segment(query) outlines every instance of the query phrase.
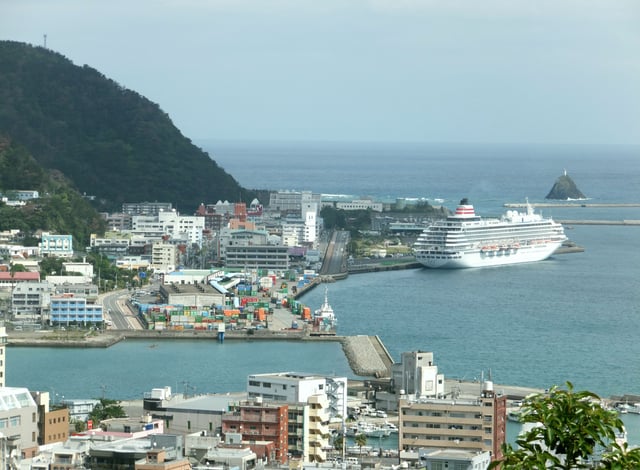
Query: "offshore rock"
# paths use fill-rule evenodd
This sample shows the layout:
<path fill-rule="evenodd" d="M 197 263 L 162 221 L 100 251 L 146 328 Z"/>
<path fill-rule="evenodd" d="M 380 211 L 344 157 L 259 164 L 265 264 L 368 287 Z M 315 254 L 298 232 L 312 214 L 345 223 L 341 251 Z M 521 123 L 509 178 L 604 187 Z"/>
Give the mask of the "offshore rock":
<path fill-rule="evenodd" d="M 546 199 L 560 200 L 581 199 L 586 199 L 586 197 L 577 187 L 573 180 L 569 177 L 565 170 L 564 174 L 557 179 L 550 192 L 547 194 Z"/>

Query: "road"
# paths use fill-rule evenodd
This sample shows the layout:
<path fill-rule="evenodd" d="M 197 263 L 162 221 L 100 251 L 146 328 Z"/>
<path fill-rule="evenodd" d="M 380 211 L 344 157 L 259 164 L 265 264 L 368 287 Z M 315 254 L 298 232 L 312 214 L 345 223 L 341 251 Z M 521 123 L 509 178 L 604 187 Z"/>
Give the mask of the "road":
<path fill-rule="evenodd" d="M 320 275 L 328 275 L 326 276 L 345 274 L 347 271 L 347 247 L 350 235 L 348 231 L 334 231 L 328 244 L 321 270 L 320 271 Z"/>
<path fill-rule="evenodd" d="M 120 290 L 105 294 L 100 298 L 103 308 L 106 322 L 112 322 L 108 329 L 121 330 L 142 329 L 143 327 L 136 315 L 127 305 L 126 301 L 130 294 L 129 290 Z"/>

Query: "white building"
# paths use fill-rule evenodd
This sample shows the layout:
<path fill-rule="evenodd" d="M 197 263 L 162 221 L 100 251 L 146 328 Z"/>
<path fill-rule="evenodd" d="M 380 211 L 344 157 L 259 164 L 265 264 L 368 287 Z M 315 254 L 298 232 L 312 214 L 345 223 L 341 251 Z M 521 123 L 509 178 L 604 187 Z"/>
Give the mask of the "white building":
<path fill-rule="evenodd" d="M 152 255 L 151 266 L 155 271 L 165 273 L 170 272 L 175 270 L 178 259 L 178 252 L 176 246 L 168 243 L 163 242 L 161 243 L 154 243 L 152 246 Z"/>
<path fill-rule="evenodd" d="M 375 212 L 383 212 L 383 204 L 380 202 L 376 202 L 370 199 L 360 199 L 362 200 L 357 200 L 340 202 L 336 202 L 336 208 L 338 209 L 350 211 L 351 210 L 366 210 L 370 209 Z"/>
<path fill-rule="evenodd" d="M 18 283 L 11 292 L 12 300 L 12 313 L 15 320 L 40 323 L 43 319 L 43 312 L 46 313 L 50 304 L 51 293 L 53 289 L 53 285 L 47 281 L 41 281 L 39 282 L 32 282 Z"/>
<path fill-rule="evenodd" d="M 2 434 L 1 443 L 5 452 L 3 457 L 9 456 L 14 449 L 17 455 L 28 458 L 34 455 L 38 447 L 37 439 L 38 435 L 37 406 L 28 389 L 16 387 L 0 387 L 0 430 Z"/>
<path fill-rule="evenodd" d="M 247 390 L 249 399 L 257 397 L 261 397 L 266 400 L 280 401 L 290 403 L 307 403 L 310 396 L 321 394 L 326 395 L 329 404 L 330 418 L 346 417 L 347 409 L 347 377 L 325 377 L 316 375 L 292 372 L 283 372 L 281 373 L 253 374 L 248 377 Z"/>
<path fill-rule="evenodd" d="M 470 451 L 462 449 L 442 448 L 444 449 L 421 449 L 418 451 L 420 463 L 428 470 L 486 470 L 491 462 L 491 453 L 488 451 Z"/>
<path fill-rule="evenodd" d="M 84 282 L 92 282 L 94 274 L 93 265 L 84 260 L 81 262 L 64 262 L 63 265 L 64 271 L 68 273 L 79 273 L 84 280 Z"/>
<path fill-rule="evenodd" d="M 70 259 L 73 255 L 73 240 L 72 235 L 61 235 L 57 234 L 43 233 L 39 245 L 41 255 L 46 256 L 66 257 Z"/>
<path fill-rule="evenodd" d="M 342 421 L 346 414 L 347 392 L 347 379 L 343 377 L 325 377 L 289 372 L 268 374 L 255 374 L 248 377 L 247 392 L 249 399 L 258 398 L 268 401 L 283 402 L 289 404 L 289 453 L 293 456 L 301 458 L 303 462 L 323 462 L 327 460 L 326 449 L 330 446 L 329 437 L 329 424 L 332 418 Z"/>
<path fill-rule="evenodd" d="M 401 356 L 401 362 L 392 365 L 392 375 L 393 387 L 396 393 L 403 391 L 407 395 L 413 395 L 417 398 L 438 397 L 444 395 L 444 374 L 438 374 L 438 369 L 434 362 L 433 352 L 413 351 L 411 352 L 403 352 Z"/>

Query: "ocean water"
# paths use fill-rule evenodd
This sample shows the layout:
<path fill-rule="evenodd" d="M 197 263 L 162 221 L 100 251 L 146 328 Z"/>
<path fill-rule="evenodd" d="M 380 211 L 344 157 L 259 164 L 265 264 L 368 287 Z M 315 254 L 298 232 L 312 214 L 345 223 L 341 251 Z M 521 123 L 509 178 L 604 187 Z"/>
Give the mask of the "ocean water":
<path fill-rule="evenodd" d="M 640 392 L 640 226 L 605 226 L 575 225 L 566 235 L 586 249 L 583 253 L 559 255 L 541 263 L 476 270 L 432 270 L 422 269 L 355 275 L 329 286 L 329 300 L 337 316 L 340 335 L 378 334 L 396 360 L 401 352 L 419 349 L 433 352 L 440 371 L 447 377 L 472 379 L 490 375 L 496 384 L 512 384 L 544 388 L 572 381 L 577 389 L 587 389 L 606 396 Z M 505 202 L 542 201 L 564 169 L 591 203 L 640 203 L 640 147 L 487 145 L 276 143 L 202 142 L 204 149 L 245 187 L 306 190 L 328 194 L 346 194 L 392 200 L 398 197 L 428 198 L 452 209 L 462 197 L 469 197 L 479 215 L 500 215 Z M 57 397 L 77 398 L 106 396 L 124 399 L 139 398 L 152 388 L 168 385 L 177 391 L 220 392 L 245 389 L 247 374 L 287 370 L 353 376 L 338 344 L 252 343 L 181 341 L 153 345 L 143 341 L 127 341 L 105 350 L 10 348 L 7 355 L 7 385 L 50 391 Z M 620 208 L 545 208 L 542 212 L 557 219 L 640 220 L 640 207 Z M 325 289 L 315 289 L 300 299 L 314 310 L 321 305 Z M 630 432 L 640 443 L 640 422 Z"/>

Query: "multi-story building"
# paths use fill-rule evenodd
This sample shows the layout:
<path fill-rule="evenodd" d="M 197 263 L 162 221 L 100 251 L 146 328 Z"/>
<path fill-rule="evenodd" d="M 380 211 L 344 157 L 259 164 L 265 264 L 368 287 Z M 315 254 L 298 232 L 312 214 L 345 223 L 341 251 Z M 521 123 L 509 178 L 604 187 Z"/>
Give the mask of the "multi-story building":
<path fill-rule="evenodd" d="M 97 285 L 89 283 L 81 283 L 75 284 L 63 283 L 65 284 L 60 284 L 53 287 L 54 295 L 60 296 L 66 294 L 71 294 L 75 297 L 82 297 L 86 299 L 88 303 L 94 303 L 98 298 L 99 290 Z"/>
<path fill-rule="evenodd" d="M 290 403 L 306 403 L 311 396 L 322 394 L 327 396 L 330 418 L 341 417 L 346 417 L 347 407 L 347 377 L 326 377 L 317 375 L 292 372 L 277 373 L 253 374 L 248 376 L 247 391 L 249 398 L 261 397 L 265 400 L 278 401 Z"/>
<path fill-rule="evenodd" d="M 411 398 L 404 396 L 399 400 L 399 449 L 406 450 L 445 448 L 455 448 L 474 452 L 491 451 L 492 459 L 500 459 L 502 455 L 501 447 L 506 438 L 506 397 L 494 393 L 492 381 L 483 383 L 483 390 L 479 397 L 447 399 L 429 398 Z"/>
<path fill-rule="evenodd" d="M 242 435 L 243 441 L 270 441 L 275 444 L 274 455 L 266 456 L 272 462 L 286 463 L 288 459 L 288 404 L 265 403 L 259 398 L 254 399 L 256 400 L 240 402 L 234 411 L 224 414 L 222 418 L 222 435 L 229 433 L 238 433 Z"/>
<path fill-rule="evenodd" d="M 104 321 L 102 305 L 87 303 L 87 299 L 79 297 L 75 297 L 69 294 L 59 296 L 52 296 L 50 306 L 50 323 L 53 325 L 60 325 L 60 326 L 73 324 L 78 325 L 100 325 Z"/>
<path fill-rule="evenodd" d="M 65 406 L 58 406 L 53 409 L 50 406 L 50 397 L 48 392 L 32 392 L 32 396 L 38 408 L 38 413 L 37 417 L 38 425 L 38 445 L 44 445 L 56 442 L 64 442 L 69 438 L 70 420 L 69 409 Z"/>
<path fill-rule="evenodd" d="M 53 287 L 50 283 L 46 281 L 40 282 L 26 282 L 17 284 L 12 291 L 12 314 L 15 320 L 40 323 L 46 315 L 50 302 L 50 298 Z"/>
<path fill-rule="evenodd" d="M 0 287 L 6 290 L 10 290 L 14 288 L 21 283 L 36 282 L 40 282 L 40 276 L 39 272 L 16 272 L 12 273 L 10 272 L 0 271 Z"/>
<path fill-rule="evenodd" d="M 43 233 L 39 245 L 41 256 L 52 256 L 64 258 L 70 258 L 74 255 L 73 248 L 73 239 L 72 235 L 67 235 Z"/>
<path fill-rule="evenodd" d="M 226 267 L 233 268 L 248 268 L 265 269 L 279 271 L 287 271 L 290 266 L 290 261 L 288 247 L 275 245 L 250 245 L 248 246 L 230 246 L 226 248 L 226 254 L 224 263 Z"/>
<path fill-rule="evenodd" d="M 106 221 L 108 230 L 117 231 L 126 231 L 131 230 L 132 222 L 132 215 L 123 213 L 103 213 L 101 215 Z"/>
<path fill-rule="evenodd" d="M 371 210 L 375 212 L 383 212 L 383 203 L 379 202 L 376 202 L 371 199 L 359 199 L 361 200 L 343 201 L 336 202 L 335 207 L 338 209 L 349 211 L 354 210 Z"/>
<path fill-rule="evenodd" d="M 415 351 L 410 352 L 403 352 L 401 355 L 401 361 L 392 365 L 392 386 L 396 393 L 402 392 L 406 395 L 412 395 L 416 397 L 441 397 L 444 393 L 444 374 L 438 374 L 438 367 L 434 364 L 433 352 Z"/>
<path fill-rule="evenodd" d="M 270 193 L 269 210 L 277 212 L 302 216 L 302 211 L 303 205 L 310 203 L 315 203 L 317 208 L 321 206 L 321 194 L 308 191 L 276 191 Z"/>
<path fill-rule="evenodd" d="M 124 203 L 122 207 L 122 213 L 134 216 L 137 215 L 149 215 L 156 216 L 159 212 L 164 211 L 172 211 L 172 204 L 167 202 L 141 202 L 139 203 Z"/>
<path fill-rule="evenodd" d="M 223 260 L 226 267 L 233 268 L 249 268 L 279 270 L 281 271 L 288 270 L 290 265 L 288 247 L 279 244 L 275 244 L 267 232 L 262 230 L 237 230 L 223 229 L 220 235 L 219 257 Z"/>
<path fill-rule="evenodd" d="M 329 423 L 332 418 L 339 419 L 346 416 L 347 390 L 347 379 L 343 377 L 323 377 L 315 375 L 287 372 L 270 374 L 255 374 L 248 377 L 247 393 L 250 398 L 260 398 L 271 401 L 284 402 L 289 404 L 289 440 L 288 445 L 290 455 L 299 458 L 304 462 L 322 462 L 326 460 L 325 449 L 330 446 L 329 438 L 330 432 Z"/>
<path fill-rule="evenodd" d="M 152 252 L 151 267 L 156 271 L 165 273 L 173 271 L 177 265 L 178 255 L 177 247 L 169 243 L 164 242 L 160 243 L 154 243 L 152 247 Z"/>
<path fill-rule="evenodd" d="M 38 451 L 38 435 L 37 406 L 28 389 L 15 387 L 1 387 L 0 392 L 0 401 L 3 405 L 0 409 L 0 431 L 3 435 L 1 444 L 8 455 L 13 451 L 23 458 L 32 458 Z"/>

